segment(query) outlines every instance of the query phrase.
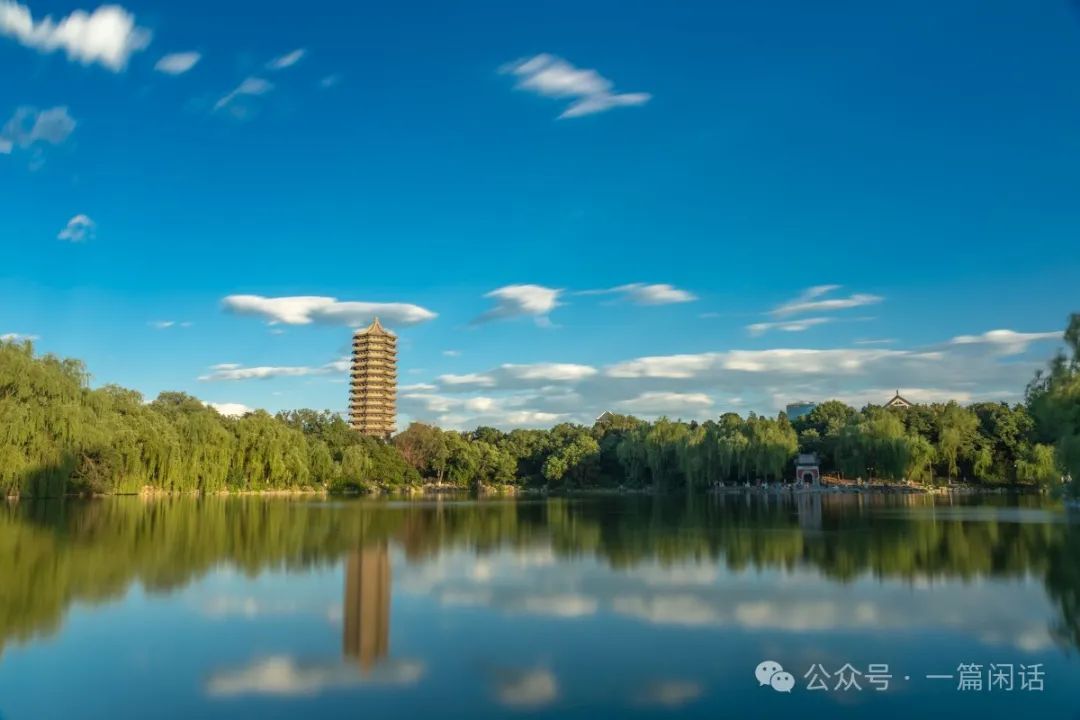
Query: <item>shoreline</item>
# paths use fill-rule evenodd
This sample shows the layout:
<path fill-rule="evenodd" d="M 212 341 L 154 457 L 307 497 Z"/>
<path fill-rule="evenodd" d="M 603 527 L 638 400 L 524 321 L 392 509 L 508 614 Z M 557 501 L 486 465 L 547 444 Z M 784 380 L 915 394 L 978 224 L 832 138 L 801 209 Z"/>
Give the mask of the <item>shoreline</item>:
<path fill-rule="evenodd" d="M 260 490 L 234 490 L 226 489 L 209 492 L 198 490 L 179 491 L 144 488 L 138 492 L 118 493 L 73 493 L 49 496 L 6 495 L 7 502 L 24 500 L 89 499 L 128 497 L 147 499 L 186 497 L 262 497 L 295 498 L 317 497 L 330 498 L 380 498 L 425 500 L 445 496 L 468 496 L 478 498 L 598 497 L 619 496 L 684 496 L 686 491 L 656 492 L 653 488 L 603 487 L 565 489 L 559 488 L 506 486 L 485 486 L 473 489 L 434 484 L 365 490 L 332 491 L 325 488 L 307 488 Z M 815 486 L 776 483 L 757 485 L 723 485 L 706 488 L 692 493 L 700 496 L 743 495 L 925 495 L 930 496 L 965 495 L 1050 494 L 1038 486 L 1017 486 L 985 487 L 961 485 L 931 487 L 902 484 L 878 483 L 858 484 L 830 484 Z M 1063 498 L 1064 507 L 1080 510 L 1080 499 Z"/>

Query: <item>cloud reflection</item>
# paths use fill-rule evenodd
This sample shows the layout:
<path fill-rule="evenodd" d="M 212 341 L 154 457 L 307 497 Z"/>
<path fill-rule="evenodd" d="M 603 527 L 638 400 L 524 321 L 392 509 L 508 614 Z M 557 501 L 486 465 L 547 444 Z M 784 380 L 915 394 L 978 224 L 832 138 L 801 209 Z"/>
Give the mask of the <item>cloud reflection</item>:
<path fill-rule="evenodd" d="M 551 704 L 558 698 L 559 690 L 556 677 L 550 670 L 538 668 L 526 671 L 504 671 L 496 682 L 495 693 L 498 702 L 507 707 L 523 709 L 533 709 Z"/>
<path fill-rule="evenodd" d="M 258 660 L 245 667 L 215 672 L 206 683 L 206 694 L 217 698 L 247 695 L 301 696 L 317 695 L 325 690 L 366 685 L 391 685 L 406 686 L 416 684 L 422 677 L 426 668 L 423 663 L 416 661 L 387 661 L 364 674 L 356 665 L 343 663 L 302 665 L 288 655 L 275 655 Z"/>

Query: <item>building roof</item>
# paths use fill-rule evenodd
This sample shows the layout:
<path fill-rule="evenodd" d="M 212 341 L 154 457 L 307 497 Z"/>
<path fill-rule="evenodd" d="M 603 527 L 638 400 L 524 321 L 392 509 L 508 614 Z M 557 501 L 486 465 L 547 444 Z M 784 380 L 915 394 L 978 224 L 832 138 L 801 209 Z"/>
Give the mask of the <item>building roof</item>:
<path fill-rule="evenodd" d="M 909 407 L 915 404 L 900 395 L 899 390 L 897 390 L 893 398 L 885 403 L 884 407 Z"/>
<path fill-rule="evenodd" d="M 368 327 L 357 332 L 356 334 L 363 335 L 384 335 L 394 337 L 393 333 L 385 329 L 380 322 L 377 316 L 376 316 Z"/>

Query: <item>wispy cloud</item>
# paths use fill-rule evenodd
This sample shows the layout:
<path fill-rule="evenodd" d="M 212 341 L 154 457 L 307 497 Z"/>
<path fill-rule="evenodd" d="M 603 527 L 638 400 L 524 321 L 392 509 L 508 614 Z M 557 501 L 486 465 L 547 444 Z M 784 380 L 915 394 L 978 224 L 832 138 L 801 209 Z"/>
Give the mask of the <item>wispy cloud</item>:
<path fill-rule="evenodd" d="M 0 36 L 9 36 L 25 46 L 46 54 L 62 49 L 69 59 L 85 65 L 98 63 L 115 72 L 124 69 L 131 55 L 149 45 L 152 36 L 149 30 L 137 26 L 133 14 L 118 5 L 102 5 L 91 13 L 77 10 L 55 22 L 51 16 L 36 21 L 27 7 L 10 0 L 0 0 Z"/>
<path fill-rule="evenodd" d="M 288 68 L 298 63 L 306 54 L 306 49 L 299 48 L 276 58 L 267 63 L 267 68 L 273 70 L 280 70 Z"/>
<path fill-rule="evenodd" d="M 335 73 L 322 77 L 319 81 L 319 86 L 324 89 L 329 89 L 335 87 L 341 83 L 342 77 L 340 74 Z"/>
<path fill-rule="evenodd" d="M 222 304 L 227 311 L 237 314 L 262 317 L 271 323 L 298 325 L 317 323 L 355 327 L 368 324 L 377 316 L 391 325 L 408 326 L 428 321 L 438 317 L 436 313 L 415 304 L 349 301 L 340 301 L 333 297 L 311 296 L 266 297 L 255 295 L 231 295 L 223 299 Z"/>
<path fill-rule="evenodd" d="M 30 334 L 10 333 L 3 334 L 0 334 L 0 341 L 7 342 L 13 342 L 36 341 L 40 339 L 39 336 Z"/>
<path fill-rule="evenodd" d="M 650 415 L 671 414 L 685 414 L 689 411 L 710 407 L 715 403 L 707 394 L 699 392 L 665 392 L 653 391 L 642 393 L 633 398 L 617 402 L 613 405 L 621 410 L 631 413 L 641 413 Z"/>
<path fill-rule="evenodd" d="M 180 328 L 189 328 L 194 324 L 189 321 L 159 320 L 148 322 L 149 327 L 159 330 L 163 330 L 175 327 Z"/>
<path fill-rule="evenodd" d="M 754 336 L 760 336 L 772 330 L 777 330 L 787 332 L 800 332 L 805 331 L 813 327 L 831 322 L 833 318 L 823 317 L 813 317 L 804 319 L 773 322 L 763 322 L 751 324 L 746 327 L 749 333 Z"/>
<path fill-rule="evenodd" d="M 223 363 L 209 367 L 210 372 L 197 378 L 202 382 L 225 381 L 257 380 L 283 377 L 301 377 L 317 375 L 343 374 L 349 370 L 349 358 L 344 358 L 318 366 L 245 366 L 235 363 Z"/>
<path fill-rule="evenodd" d="M 620 295 L 635 304 L 642 305 L 659 305 L 691 302 L 697 300 L 696 296 L 690 292 L 665 283 L 633 283 L 606 289 L 579 291 L 579 295 L 602 295 L 609 294 Z"/>
<path fill-rule="evenodd" d="M 488 293 L 483 297 L 495 300 L 496 305 L 472 321 L 478 323 L 524 316 L 533 316 L 539 324 L 546 324 L 548 314 L 559 305 L 558 300 L 563 291 L 534 284 L 521 284 L 501 287 Z"/>
<path fill-rule="evenodd" d="M 541 383 L 574 383 L 595 376 L 599 371 L 592 366 L 573 363 L 552 363 L 543 362 L 528 364 L 504 364 L 491 370 L 480 373 L 454 374 L 442 374 L 438 379 L 441 384 L 449 386 L 499 387 L 503 389 L 517 387 L 525 387 Z"/>
<path fill-rule="evenodd" d="M 58 239 L 76 243 L 82 242 L 93 238 L 96 226 L 93 220 L 85 214 L 77 214 L 70 219 L 62 230 L 57 235 Z"/>
<path fill-rule="evenodd" d="M 171 75 L 179 75 L 189 71 L 201 60 L 201 54 L 198 52 L 191 51 L 168 54 L 160 58 L 153 68 L 159 72 Z"/>
<path fill-rule="evenodd" d="M 818 285 L 810 288 L 803 292 L 800 296 L 773 309 L 770 314 L 776 317 L 780 317 L 811 312 L 829 312 L 853 308 L 880 303 L 884 299 L 880 296 L 862 293 L 853 294 L 849 296 L 828 298 L 823 297 L 840 288 L 840 285 Z"/>
<path fill-rule="evenodd" d="M 230 105 L 240 98 L 265 95 L 274 89 L 274 85 L 265 79 L 254 76 L 251 76 L 243 80 L 238 86 L 222 97 L 214 104 L 214 110 L 220 110 Z"/>
<path fill-rule="evenodd" d="M 541 54 L 514 62 L 500 68 L 502 73 L 511 74 L 518 78 L 517 87 L 547 97 L 569 99 L 573 102 L 560 114 L 559 118 L 573 118 L 602 112 L 618 107 L 643 105 L 651 99 L 651 94 L 642 92 L 628 93 L 615 93 L 612 82 L 591 69 L 579 69 L 561 58 L 548 54 Z"/>
<path fill-rule="evenodd" d="M 443 356 L 455 358 L 461 356 L 461 351 L 452 349 L 442 351 Z"/>
<path fill-rule="evenodd" d="M 719 372 L 758 373 L 782 373 L 796 375 L 831 373 L 852 375 L 863 371 L 869 366 L 885 359 L 916 358 L 932 361 L 936 356 L 897 350 L 844 349 L 778 349 L 761 350 L 737 350 L 692 354 L 644 357 L 611 365 L 605 371 L 608 376 L 622 378 L 653 378 L 686 379 Z"/>
<path fill-rule="evenodd" d="M 436 390 L 438 386 L 428 383 L 415 383 L 400 386 L 399 389 L 402 392 L 423 392 Z"/>
<path fill-rule="evenodd" d="M 26 149 L 38 144 L 60 145 L 69 137 L 76 127 L 76 122 L 70 115 L 66 106 L 59 106 L 42 110 L 29 106 L 24 106 L 18 108 L 0 132 L 0 154 L 9 154 L 15 148 Z"/>
<path fill-rule="evenodd" d="M 1063 333 L 1059 331 L 1043 332 L 1019 332 L 1007 329 L 990 330 L 980 335 L 963 335 L 955 337 L 950 341 L 950 345 L 978 345 L 991 347 L 996 354 L 1004 356 L 1023 354 L 1033 342 L 1062 339 Z"/>

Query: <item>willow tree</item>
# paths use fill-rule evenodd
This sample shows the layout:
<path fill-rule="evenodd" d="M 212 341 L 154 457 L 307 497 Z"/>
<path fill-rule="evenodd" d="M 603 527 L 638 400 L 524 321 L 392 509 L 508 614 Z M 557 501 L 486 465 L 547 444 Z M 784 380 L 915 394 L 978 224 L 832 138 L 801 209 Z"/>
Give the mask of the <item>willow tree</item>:
<path fill-rule="evenodd" d="M 1080 496 L 1080 313 L 1075 313 L 1070 316 L 1068 325 L 1064 335 L 1066 350 L 1058 353 L 1050 363 L 1046 371 L 1040 371 L 1027 389 L 1027 400 L 1029 408 L 1035 420 L 1039 439 L 1055 446 L 1058 467 L 1073 478 L 1072 491 Z"/>

